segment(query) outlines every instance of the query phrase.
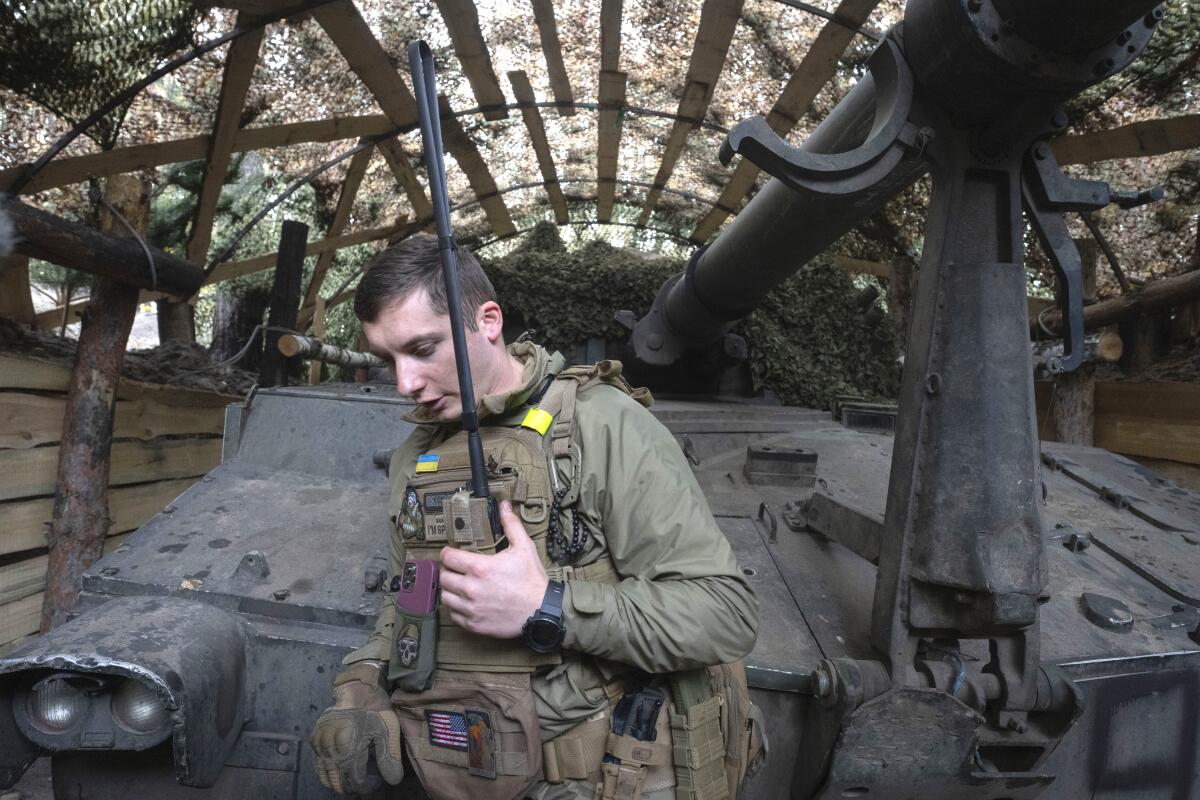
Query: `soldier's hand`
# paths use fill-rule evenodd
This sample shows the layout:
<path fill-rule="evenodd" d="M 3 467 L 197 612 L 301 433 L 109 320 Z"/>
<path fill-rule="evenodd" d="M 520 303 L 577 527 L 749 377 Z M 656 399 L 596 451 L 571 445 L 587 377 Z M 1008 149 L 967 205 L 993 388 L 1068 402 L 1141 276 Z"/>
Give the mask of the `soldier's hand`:
<path fill-rule="evenodd" d="M 441 551 L 441 601 L 455 624 L 471 632 L 498 638 L 514 638 L 520 635 L 525 622 L 541 605 L 548 583 L 548 578 L 536 548 L 520 520 L 507 501 L 500 505 L 501 521 L 508 544 L 506 549 L 495 555 L 484 555 L 447 547 Z"/>
<path fill-rule="evenodd" d="M 398 715 L 392 706 L 384 682 L 384 664 L 376 661 L 361 661 L 353 664 L 335 678 L 333 691 L 335 703 L 321 715 L 309 739 L 315 754 L 315 764 L 320 783 L 338 793 L 368 794 L 380 788 L 380 779 L 391 785 L 399 784 L 404 776 L 401 751 L 401 729 Z M 378 773 L 369 770 L 369 760 L 373 752 Z"/>

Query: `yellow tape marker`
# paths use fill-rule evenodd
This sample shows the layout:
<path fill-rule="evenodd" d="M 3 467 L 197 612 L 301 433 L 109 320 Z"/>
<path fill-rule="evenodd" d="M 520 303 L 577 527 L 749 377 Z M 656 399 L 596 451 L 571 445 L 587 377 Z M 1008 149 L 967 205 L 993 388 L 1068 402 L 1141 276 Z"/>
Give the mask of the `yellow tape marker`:
<path fill-rule="evenodd" d="M 541 435 L 545 435 L 553 421 L 553 415 L 539 408 L 531 408 L 526 415 L 520 426 L 535 430 Z"/>

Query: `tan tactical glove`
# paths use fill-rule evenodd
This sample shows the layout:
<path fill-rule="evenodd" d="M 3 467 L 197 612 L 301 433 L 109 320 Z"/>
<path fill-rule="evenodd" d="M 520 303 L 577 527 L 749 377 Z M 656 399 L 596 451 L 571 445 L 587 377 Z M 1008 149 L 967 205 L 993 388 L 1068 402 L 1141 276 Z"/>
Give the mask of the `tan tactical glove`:
<path fill-rule="evenodd" d="M 334 705 L 327 709 L 318 720 L 310 737 L 310 743 L 315 753 L 315 765 L 321 784 L 339 793 L 368 794 L 380 788 L 380 777 L 390 785 L 399 784 L 404 776 L 401 751 L 401 731 L 399 718 L 392 706 L 384 682 L 384 666 L 381 662 L 368 660 L 354 663 L 334 679 Z M 372 751 L 378 768 L 378 774 L 367 770 Z"/>

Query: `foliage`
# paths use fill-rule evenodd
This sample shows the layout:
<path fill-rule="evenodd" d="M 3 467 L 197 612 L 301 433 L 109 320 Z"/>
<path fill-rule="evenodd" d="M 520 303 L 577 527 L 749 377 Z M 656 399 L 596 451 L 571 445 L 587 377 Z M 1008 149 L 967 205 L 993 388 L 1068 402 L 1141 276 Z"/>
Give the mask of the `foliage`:
<path fill-rule="evenodd" d="M 786 403 L 824 407 L 838 394 L 888 399 L 897 395 L 899 374 L 894 337 L 886 321 L 872 331 L 855 302 L 856 288 L 848 274 L 824 263 L 815 263 L 770 293 L 763 304 L 737 329 L 747 338 L 756 388 L 771 388 Z M 614 247 L 603 241 L 592 240 L 568 251 L 553 223 L 541 222 L 510 254 L 483 264 L 508 314 L 518 314 L 526 326 L 535 328 L 545 346 L 567 352 L 592 335 L 611 340 L 625 340 L 628 332 L 612 320 L 615 310 L 630 309 L 640 316 L 648 311 L 663 280 L 685 268 L 685 262 Z"/>
<path fill-rule="evenodd" d="M 658 288 L 665 279 L 682 268 L 681 262 L 614 247 L 605 241 L 591 240 L 568 252 L 556 226 L 548 222 L 540 222 L 519 247 L 506 256 L 486 263 L 485 267 L 507 312 L 518 314 L 525 327 L 537 328 L 540 341 L 552 349 L 567 350 L 591 336 L 613 339 L 624 338 L 625 332 L 612 318 L 617 309 L 631 309 L 640 315 L 647 311 Z"/>
<path fill-rule="evenodd" d="M 739 327 L 750 345 L 750 358 L 756 388 L 771 387 L 785 403 L 826 409 L 837 396 L 853 396 L 871 399 L 893 399 L 898 395 L 900 372 L 893 326 L 885 320 L 872 330 L 855 301 L 857 292 L 853 280 L 843 271 L 818 258 L 767 295 L 762 305 Z"/>
<path fill-rule="evenodd" d="M 0 41 L 6 42 L 4 58 L 0 60 L 0 84 L 21 92 L 76 124 L 169 56 L 190 44 L 201 7 L 189 0 L 41 0 L 0 0 Z M 105 148 L 114 146 L 128 103 L 94 125 L 87 133 Z"/>

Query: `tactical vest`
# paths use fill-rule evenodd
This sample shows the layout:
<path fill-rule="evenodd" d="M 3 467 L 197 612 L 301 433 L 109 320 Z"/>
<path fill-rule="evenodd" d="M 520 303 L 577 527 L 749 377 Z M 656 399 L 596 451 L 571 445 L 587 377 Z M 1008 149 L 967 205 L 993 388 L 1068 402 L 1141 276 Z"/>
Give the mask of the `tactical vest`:
<path fill-rule="evenodd" d="M 635 798 L 644 790 L 679 785 L 679 798 L 717 800 L 726 796 L 724 736 L 717 712 L 724 699 L 713 691 L 702 691 L 671 717 L 663 711 L 658 746 L 639 763 L 636 750 L 626 743 L 609 741 L 605 711 L 542 746 L 528 675 L 539 668 L 561 663 L 561 654 L 533 654 L 520 639 L 500 640 L 463 631 L 442 608 L 437 615 L 436 671 L 428 690 L 393 692 L 413 766 L 431 797 L 516 797 L 541 774 L 552 783 L 569 778 L 595 781 L 603 797 Z M 480 430 L 489 488 L 498 500 L 508 500 L 525 527 L 551 580 L 617 583 L 621 580 L 607 552 L 585 566 L 559 566 L 550 556 L 547 542 L 552 514 L 562 509 L 561 528 L 569 537 L 572 527 L 565 518 L 579 498 L 580 454 L 572 444 L 577 394 L 600 384 L 616 387 L 646 407 L 653 402 L 646 388 L 633 389 L 621 375 L 621 363 L 606 360 L 596 365 L 569 368 L 556 375 L 538 402 L 509 426 L 492 424 Z M 407 548 L 407 559 L 438 560 L 441 549 L 448 546 L 489 554 L 497 552 L 486 525 L 472 525 L 452 498 L 471 479 L 466 434 L 460 431 L 439 442 L 436 436 L 417 462 L 391 520 Z M 625 772 L 605 775 L 600 764 L 609 744 L 623 751 Z M 394 632 L 392 674 L 405 636 L 417 636 L 416 626 L 398 623 Z M 619 683 L 608 688 L 614 701 L 620 694 Z"/>
<path fill-rule="evenodd" d="M 550 579 L 595 581 L 614 584 L 620 580 L 606 552 L 594 563 L 580 567 L 555 565 L 547 552 L 547 537 L 552 506 L 569 510 L 578 499 L 580 455 L 571 445 L 577 393 L 601 384 L 613 385 L 645 405 L 651 402 L 648 390 L 632 388 L 620 375 L 620 363 L 606 361 L 594 366 L 568 368 L 555 376 L 539 401 L 512 427 L 492 425 L 479 428 L 490 491 L 499 500 L 509 500 L 535 545 Z M 466 434 L 460 431 L 420 454 L 399 509 L 394 512 L 394 523 L 406 546 L 408 559 L 438 560 L 441 549 L 446 546 L 490 554 L 497 550 L 484 525 L 472 525 L 454 511 L 449 501 L 471 479 Z M 501 640 L 469 633 L 454 625 L 444 609 L 439 613 L 438 666 L 443 669 L 497 672 L 530 671 L 562 661 L 558 654 L 534 654 L 519 640 Z M 555 494 L 560 482 L 554 467 L 569 477 L 566 493 L 555 504 Z"/>

